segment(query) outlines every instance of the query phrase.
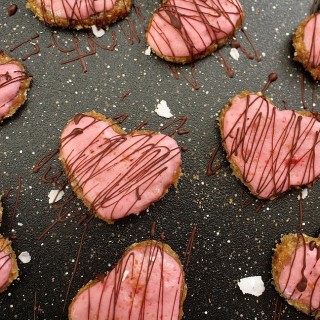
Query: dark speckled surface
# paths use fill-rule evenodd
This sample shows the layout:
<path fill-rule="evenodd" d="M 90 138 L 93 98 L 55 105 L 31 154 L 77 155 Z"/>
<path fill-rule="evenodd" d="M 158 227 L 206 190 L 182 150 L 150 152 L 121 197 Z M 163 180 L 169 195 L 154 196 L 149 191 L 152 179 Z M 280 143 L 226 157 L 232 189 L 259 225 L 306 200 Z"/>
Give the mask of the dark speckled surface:
<path fill-rule="evenodd" d="M 178 77 L 173 77 L 167 64 L 154 56 L 145 54 L 146 46 L 143 29 L 134 9 L 129 16 L 129 22 L 135 23 L 137 32 L 132 44 L 124 35 L 123 29 L 128 31 L 128 19 L 113 25 L 104 37 L 98 40 L 106 45 L 112 44 L 111 31 L 115 32 L 117 44 L 114 50 L 108 51 L 97 48 L 97 53 L 83 59 L 88 72 L 84 73 L 79 60 L 64 64 L 62 62 L 74 58 L 75 52 L 63 53 L 51 44 L 51 29 L 39 22 L 25 7 L 25 1 L 17 0 L 18 12 L 10 18 L 7 13 L 8 0 L 2 0 L 0 4 L 0 49 L 21 61 L 25 55 L 33 52 L 35 43 L 40 46 L 40 54 L 33 55 L 22 63 L 33 77 L 28 102 L 11 118 L 0 125 L 0 189 L 4 194 L 8 189 L 14 188 L 3 201 L 4 216 L 1 234 L 8 235 L 12 215 L 17 212 L 12 224 L 18 238 L 12 242 L 16 254 L 27 251 L 31 254 L 31 262 L 24 264 L 19 261 L 20 277 L 0 298 L 0 319 L 67 319 L 67 313 L 62 310 L 84 227 L 74 220 L 57 224 L 42 240 L 37 240 L 45 228 L 55 219 L 58 211 L 48 204 L 48 194 L 55 186 L 41 183 L 40 179 L 43 172 L 33 173 L 32 168 L 45 155 L 58 146 L 61 131 L 69 119 L 76 113 L 94 109 L 111 117 L 127 112 L 130 116 L 123 125 L 129 132 L 147 118 L 147 129 L 158 131 L 167 120 L 158 116 L 154 111 L 158 102 L 165 99 L 175 118 L 186 115 L 188 120 L 184 127 L 190 134 L 175 136 L 181 146 L 186 146 L 189 150 L 183 154 L 183 174 L 177 190 L 171 189 L 165 197 L 139 216 L 126 218 L 110 226 L 96 218 L 88 226 L 78 266 L 66 305 L 79 289 L 97 274 L 110 270 L 120 257 L 124 249 L 131 244 L 148 238 L 152 222 L 157 221 L 157 235 L 163 231 L 166 235 L 166 242 L 178 253 L 182 260 L 192 228 L 196 223 L 198 228 L 187 274 L 188 294 L 184 307 L 185 319 L 274 319 L 277 297 L 270 277 L 272 250 L 282 235 L 297 231 L 299 207 L 298 191 L 290 192 L 279 199 L 268 203 L 257 213 L 258 200 L 247 206 L 241 205 L 242 199 L 252 199 L 247 190 L 233 177 L 223 154 L 219 154 L 217 160 L 223 166 L 216 176 L 205 176 L 212 149 L 221 142 L 216 120 L 218 112 L 231 97 L 245 89 L 256 92 L 262 90 L 269 73 L 277 72 L 279 77 L 266 94 L 281 108 L 285 99 L 289 108 L 302 109 L 300 86 L 301 66 L 292 61 L 293 53 L 291 37 L 298 24 L 309 12 L 311 1 L 284 0 L 278 1 L 242 1 L 246 12 L 245 28 L 262 56 L 262 61 L 249 60 L 241 52 L 238 62 L 230 57 L 230 45 L 221 49 L 236 75 L 231 79 L 219 63 L 217 54 L 195 63 L 194 78 L 200 87 L 197 91 L 183 76 L 191 77 L 191 66 L 179 67 Z M 306 234 L 318 236 L 320 222 L 319 207 L 320 183 L 310 189 L 307 198 L 303 200 L 303 229 Z M 259 297 L 242 294 L 237 285 L 239 278 L 261 275 L 267 290 Z M 313 86 L 315 94 L 315 110 L 319 112 L 319 86 L 306 74 L 305 95 L 307 104 L 310 108 Z M 139 0 L 134 3 L 141 11 L 145 27 L 152 13 L 160 1 Z M 73 32 L 55 30 L 54 35 L 61 47 L 72 48 L 74 44 Z M 281 300 L 283 310 L 277 319 L 308 319 Z M 85 32 L 76 32 L 82 52 L 89 52 L 87 38 Z M 78 200 L 67 205 L 72 212 L 87 212 Z M 243 45 L 252 50 L 242 32 L 237 32 L 237 38 Z M 61 169 L 59 160 L 55 156 L 49 164 L 57 171 Z M 11 48 L 34 35 L 38 37 L 10 52 Z M 21 191 L 17 200 L 16 193 L 19 177 L 21 178 Z M 35 304 L 40 306 L 41 312 L 34 312 Z M 122 95 L 129 90 L 130 94 L 123 100 Z"/>

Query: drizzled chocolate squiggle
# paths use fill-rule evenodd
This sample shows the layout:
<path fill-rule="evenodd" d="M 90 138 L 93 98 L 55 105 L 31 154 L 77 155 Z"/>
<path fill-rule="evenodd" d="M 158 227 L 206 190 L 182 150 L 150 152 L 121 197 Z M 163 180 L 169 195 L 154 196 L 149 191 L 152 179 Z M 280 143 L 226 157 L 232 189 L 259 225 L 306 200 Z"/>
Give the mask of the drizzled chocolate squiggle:
<path fill-rule="evenodd" d="M 155 53 L 162 58 L 172 62 L 181 63 L 186 63 L 200 59 L 208 55 L 226 43 L 229 39 L 241 25 L 244 18 L 244 14 L 239 0 L 169 0 L 163 2 L 162 6 L 157 10 L 150 21 L 146 34 L 148 43 Z"/>
<path fill-rule="evenodd" d="M 320 243 L 319 239 L 313 238 L 298 232 L 298 234 L 290 234 L 285 236 L 281 239 L 281 243 L 277 245 L 273 259 L 272 268 L 272 272 L 277 291 L 291 304 L 301 311 L 309 315 L 314 315 L 317 319 L 320 315 Z"/>
<path fill-rule="evenodd" d="M 122 18 L 128 14 L 131 8 L 131 0 L 28 0 L 27 4 L 27 8 L 31 9 L 36 16 L 47 25 L 67 28 L 78 29 L 89 28 L 93 25 L 104 27 Z"/>
<path fill-rule="evenodd" d="M 272 199 L 291 188 L 312 183 L 320 176 L 320 124 L 316 115 L 309 112 L 297 112 L 290 110 L 277 110 L 274 106 L 265 96 L 244 92 L 237 96 L 222 110 L 220 118 L 220 126 L 224 147 L 234 173 L 250 190 L 253 194 L 260 198 Z"/>
<path fill-rule="evenodd" d="M 112 271 L 106 275 L 101 275 L 97 276 L 97 280 L 90 282 L 79 291 L 69 308 L 69 320 L 87 319 L 106 320 L 118 319 L 137 320 L 176 320 L 181 319 L 183 314 L 182 307 L 186 294 L 186 289 L 183 269 L 180 260 L 174 251 L 166 244 L 154 240 L 150 240 L 135 244 L 128 248 L 124 255 Z"/>
<path fill-rule="evenodd" d="M 168 136 L 144 130 L 136 131 L 126 134 L 123 130 L 110 120 L 97 113 L 91 112 L 84 114 L 79 114 L 71 121 L 64 130 L 61 137 L 60 158 L 74 190 L 89 208 L 101 218 L 109 222 L 132 213 L 139 213 L 151 204 L 162 197 L 171 184 L 176 183 L 180 175 L 181 158 L 180 149 L 174 139 Z"/>

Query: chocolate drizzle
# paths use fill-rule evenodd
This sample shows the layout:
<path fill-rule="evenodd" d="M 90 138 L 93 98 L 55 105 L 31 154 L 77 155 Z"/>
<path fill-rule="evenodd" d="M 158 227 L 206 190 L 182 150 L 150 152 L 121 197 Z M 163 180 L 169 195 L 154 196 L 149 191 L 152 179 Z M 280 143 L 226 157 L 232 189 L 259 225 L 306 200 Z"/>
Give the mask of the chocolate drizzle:
<path fill-rule="evenodd" d="M 19 7 L 15 4 L 12 4 L 7 7 L 8 16 L 12 16 L 17 12 L 18 8 Z"/>

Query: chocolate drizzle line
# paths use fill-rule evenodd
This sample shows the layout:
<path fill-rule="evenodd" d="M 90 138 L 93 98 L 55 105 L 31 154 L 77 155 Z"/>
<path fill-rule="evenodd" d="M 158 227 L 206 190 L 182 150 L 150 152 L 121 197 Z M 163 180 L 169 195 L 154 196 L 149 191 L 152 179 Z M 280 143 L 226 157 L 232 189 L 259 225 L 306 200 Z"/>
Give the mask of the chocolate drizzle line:
<path fill-rule="evenodd" d="M 312 7 L 311 5 L 310 11 L 310 15 L 311 15 L 320 11 L 320 1 L 318 0 L 313 0 Z"/>
<path fill-rule="evenodd" d="M 221 150 L 222 145 L 220 144 L 217 146 L 216 146 L 211 155 L 210 158 L 207 168 L 206 175 L 208 176 L 215 175 L 222 167 L 221 163 L 213 168 L 214 162 L 216 157 L 219 150 Z"/>
<path fill-rule="evenodd" d="M 314 24 L 312 34 L 312 39 L 311 46 L 312 47 L 308 48 L 309 52 L 308 60 L 307 62 L 307 66 L 313 69 L 314 68 L 318 68 L 316 67 L 320 66 L 320 56 L 318 51 L 316 51 L 316 43 L 317 45 L 316 38 L 316 32 L 317 26 L 320 22 L 320 13 L 316 13 L 311 19 L 314 19 Z"/>
<path fill-rule="evenodd" d="M 231 44 L 232 48 L 240 49 L 247 57 L 248 58 L 251 60 L 255 59 L 254 58 L 254 54 L 253 56 L 251 52 L 250 52 L 242 45 L 241 44 L 239 41 L 232 41 Z"/>
<path fill-rule="evenodd" d="M 276 301 L 275 309 L 274 313 L 273 320 L 280 320 L 281 318 L 281 314 L 283 305 L 282 301 L 279 296 L 277 296 Z"/>
<path fill-rule="evenodd" d="M 15 50 L 21 46 L 25 44 L 30 42 L 30 41 L 35 39 L 39 37 L 39 34 L 37 33 L 33 35 L 26 40 L 23 41 L 16 45 L 17 46 L 12 47 L 9 49 L 10 51 L 11 52 Z"/>
<path fill-rule="evenodd" d="M 262 93 L 264 96 L 266 92 L 269 88 L 272 82 L 273 82 L 277 80 L 278 76 L 276 73 L 271 73 L 270 75 L 269 73 L 268 80 L 262 91 Z"/>
<path fill-rule="evenodd" d="M 185 270 L 186 272 L 189 266 L 191 254 L 192 253 L 193 243 L 194 242 L 197 230 L 197 225 L 195 224 L 192 229 L 191 235 L 190 235 L 189 239 L 185 253 Z"/>
<path fill-rule="evenodd" d="M 187 76 L 186 72 L 183 69 L 183 67 L 179 67 L 175 65 L 171 64 L 168 64 L 168 66 L 171 72 L 171 75 L 177 80 L 179 80 L 179 74 L 181 74 L 186 81 L 191 85 L 194 90 L 196 90 L 200 89 L 200 86 L 196 77 L 196 67 L 194 63 L 191 63 L 189 66 L 191 76 Z"/>
<path fill-rule="evenodd" d="M 166 132 L 166 135 L 171 136 L 172 136 L 177 133 L 181 132 L 182 129 L 181 129 L 185 124 L 187 121 L 187 117 L 185 116 L 181 116 L 177 118 L 163 125 L 163 126 L 160 130 L 160 132 L 163 132 L 167 130 L 167 129 L 171 129 L 171 131 Z M 188 130 L 183 130 L 182 132 L 186 133 L 190 132 Z"/>
<path fill-rule="evenodd" d="M 220 58 L 218 58 L 219 62 L 222 63 L 223 66 L 227 74 L 230 78 L 233 78 L 235 73 L 234 72 L 231 68 L 231 67 L 228 63 L 225 57 L 219 49 L 219 54 Z"/>
<path fill-rule="evenodd" d="M 256 60 L 259 62 L 261 61 L 261 56 L 254 44 L 249 35 L 245 29 L 246 28 L 241 28 L 241 30 L 250 44 L 254 52 Z"/>
<path fill-rule="evenodd" d="M 85 224 L 84 225 L 83 231 L 81 237 L 80 243 L 78 249 L 74 266 L 72 273 L 67 289 L 65 298 L 65 302 L 63 308 L 64 312 L 68 303 L 68 298 L 70 293 L 71 287 L 73 283 L 76 273 L 79 263 L 81 253 L 84 243 L 85 237 L 87 233 L 88 227 L 91 221 L 92 221 L 94 217 L 92 214 Z"/>
<path fill-rule="evenodd" d="M 41 308 L 41 307 L 38 301 L 37 291 L 35 291 L 34 294 L 34 299 L 33 316 L 33 320 L 35 320 L 39 319 L 39 315 L 44 311 Z"/>

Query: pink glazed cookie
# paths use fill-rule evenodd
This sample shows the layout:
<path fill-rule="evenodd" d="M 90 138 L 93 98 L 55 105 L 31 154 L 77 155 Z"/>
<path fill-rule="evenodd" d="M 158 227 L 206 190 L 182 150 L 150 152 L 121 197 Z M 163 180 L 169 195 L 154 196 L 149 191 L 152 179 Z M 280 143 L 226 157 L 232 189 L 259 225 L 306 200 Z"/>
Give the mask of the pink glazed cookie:
<path fill-rule="evenodd" d="M 9 285 L 18 277 L 18 268 L 15 254 L 11 246 L 11 241 L 5 238 L 0 235 L 0 293 L 6 290 Z"/>
<path fill-rule="evenodd" d="M 181 151 L 175 140 L 165 135 L 146 130 L 134 131 L 127 134 L 110 119 L 94 111 L 76 115 L 68 124 L 62 132 L 60 150 L 60 159 L 74 191 L 87 207 L 100 218 L 110 223 L 117 219 L 124 217 L 130 214 L 137 214 L 149 207 L 149 205 L 163 197 L 170 185 L 176 184 L 181 174 Z"/>
<path fill-rule="evenodd" d="M 276 246 L 272 263 L 272 273 L 276 290 L 286 299 L 288 303 L 292 305 L 299 310 L 318 319 L 320 318 L 320 242 L 319 238 L 314 238 L 301 234 L 290 234 L 285 236 L 281 239 L 281 243 Z"/>
<path fill-rule="evenodd" d="M 50 26 L 74 29 L 83 29 L 90 28 L 94 25 L 101 27 L 105 27 L 118 20 L 126 16 L 130 12 L 131 6 L 131 0 L 28 0 L 27 4 L 27 8 L 31 9 L 34 14 L 42 21 L 46 24 Z"/>
<path fill-rule="evenodd" d="M 316 80 L 320 80 L 320 13 L 315 13 L 303 20 L 297 29 L 293 37 L 293 45 L 295 49 L 295 53 L 294 60 L 295 60 L 303 64 L 304 68 L 311 73 L 312 77 Z"/>
<path fill-rule="evenodd" d="M 182 318 L 183 314 L 182 306 L 186 296 L 186 288 L 183 268 L 178 256 L 168 245 L 161 242 L 151 240 L 138 243 L 131 246 L 126 250 L 122 258 L 111 272 L 106 275 L 101 275 L 81 288 L 73 300 L 69 308 L 69 320 L 111 320 L 116 319 L 129 320 L 137 320 L 141 319 L 154 320 L 178 320 Z"/>
<path fill-rule="evenodd" d="M 280 194 L 292 188 L 311 185 L 320 175 L 320 128 L 319 115 L 306 112 L 287 110 L 278 110 L 264 95 L 244 91 L 232 99 L 222 110 L 220 114 L 220 129 L 222 137 L 222 142 L 225 149 L 234 174 L 249 188 L 252 194 L 262 199 L 274 199 Z"/>
<path fill-rule="evenodd" d="M 26 72 L 24 68 L 21 63 L 14 59 L 6 55 L 0 51 L 0 122 L 9 117 L 13 115 L 21 105 L 23 105 L 26 100 L 31 78 Z"/>
<path fill-rule="evenodd" d="M 178 63 L 188 63 L 205 57 L 224 45 L 235 33 L 237 29 L 241 26 L 244 19 L 244 13 L 239 0 L 164 0 L 160 8 L 154 14 L 149 23 L 146 34 L 148 44 L 156 55 L 168 61 Z"/>

